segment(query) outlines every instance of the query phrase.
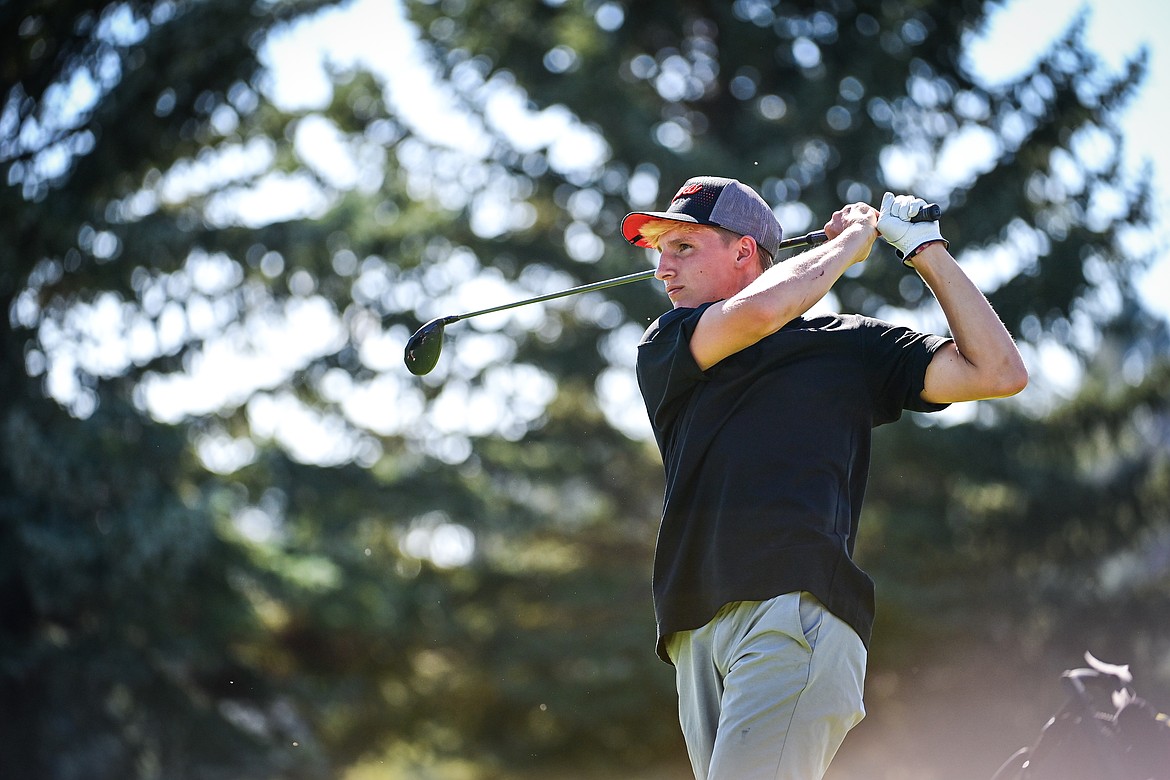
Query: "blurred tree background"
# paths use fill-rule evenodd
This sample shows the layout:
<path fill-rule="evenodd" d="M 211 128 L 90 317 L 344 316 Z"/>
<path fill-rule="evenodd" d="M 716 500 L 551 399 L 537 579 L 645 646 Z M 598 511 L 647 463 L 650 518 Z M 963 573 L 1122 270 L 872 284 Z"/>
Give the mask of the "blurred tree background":
<path fill-rule="evenodd" d="M 986 778 L 1060 703 L 1055 677 L 1085 651 L 1135 667 L 1140 694 L 1170 708 L 1170 390 L 1166 323 L 1143 308 L 1134 280 L 1153 259 L 1151 177 L 1126 172 L 1116 115 L 1143 82 L 1144 51 L 1114 73 L 1085 45 L 1083 18 L 1024 76 L 992 87 L 973 78 L 963 52 L 997 2 L 444 0 L 379 4 L 382 68 L 332 52 L 326 88 L 273 73 L 315 55 L 308 40 L 338 9 L 323 0 L 0 3 L 0 638 L 0 778 L 650 778 L 686 776 L 670 670 L 654 656 L 648 579 L 663 478 L 632 381 L 633 348 L 644 325 L 670 305 L 654 284 L 634 285 L 460 323 L 433 374 L 415 379 L 400 364 L 404 341 L 422 321 L 626 273 L 650 261 L 616 237 L 623 214 L 662 202 L 694 173 L 733 175 L 760 189 L 792 236 L 817 227 L 842 203 L 910 190 L 944 206 L 944 232 L 1019 340 L 1033 370 L 1033 386 L 1016 399 L 880 429 L 859 555 L 878 581 L 879 617 L 868 686 L 870 716 L 845 744 L 833 778 Z M 945 327 L 927 290 L 883 248 L 837 286 L 827 305 L 937 329 Z M 404 91 L 403 79 L 434 81 L 432 89 Z"/>

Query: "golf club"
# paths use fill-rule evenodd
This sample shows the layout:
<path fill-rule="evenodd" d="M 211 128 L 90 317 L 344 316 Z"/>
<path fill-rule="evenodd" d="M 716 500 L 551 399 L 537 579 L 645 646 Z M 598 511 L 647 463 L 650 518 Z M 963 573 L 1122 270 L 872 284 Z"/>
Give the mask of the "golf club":
<path fill-rule="evenodd" d="M 471 312 L 434 318 L 423 325 L 407 340 L 404 353 L 404 363 L 412 374 L 420 376 L 429 373 L 437 364 L 442 348 L 445 327 L 461 320 L 578 294 L 600 290 L 653 278 L 657 269 L 648 269 L 619 277 L 582 285 L 560 291 Z M 825 231 L 813 231 L 806 234 L 781 241 L 779 246 L 780 250 L 816 245 L 827 241 Z M 911 221 L 918 222 L 939 220 L 942 210 L 935 204 L 930 204 L 922 209 Z"/>

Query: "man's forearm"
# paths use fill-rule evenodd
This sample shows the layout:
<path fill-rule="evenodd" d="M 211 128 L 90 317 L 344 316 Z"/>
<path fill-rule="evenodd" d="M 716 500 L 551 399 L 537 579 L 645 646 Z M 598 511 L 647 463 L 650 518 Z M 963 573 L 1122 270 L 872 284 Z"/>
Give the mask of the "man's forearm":
<path fill-rule="evenodd" d="M 704 370 L 728 356 L 754 344 L 783 327 L 786 323 L 803 314 L 825 295 L 850 266 L 867 258 L 876 236 L 876 213 L 866 204 L 852 204 L 835 213 L 825 229 L 830 241 L 765 271 L 729 298 L 707 309 L 691 337 L 691 351 L 697 365 Z"/>
<path fill-rule="evenodd" d="M 830 291 L 836 282 L 850 266 L 865 259 L 876 237 L 876 231 L 864 225 L 852 225 L 829 241 L 771 268 L 754 281 L 727 303 L 734 306 L 745 305 L 758 306 L 766 317 L 772 321 L 775 329 L 806 312 Z"/>

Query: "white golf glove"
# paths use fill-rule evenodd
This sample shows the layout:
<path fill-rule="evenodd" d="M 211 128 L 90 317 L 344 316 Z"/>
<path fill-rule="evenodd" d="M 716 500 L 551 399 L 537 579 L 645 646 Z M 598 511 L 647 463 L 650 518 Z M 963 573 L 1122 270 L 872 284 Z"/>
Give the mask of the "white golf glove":
<path fill-rule="evenodd" d="M 913 267 L 911 260 L 918 249 L 927 243 L 936 241 L 949 245 L 941 235 L 938 221 L 920 222 L 911 222 L 912 218 L 927 204 L 926 200 L 907 195 L 894 196 L 891 192 L 885 192 L 881 205 L 877 228 L 882 237 L 895 248 L 897 257 L 908 267 Z"/>

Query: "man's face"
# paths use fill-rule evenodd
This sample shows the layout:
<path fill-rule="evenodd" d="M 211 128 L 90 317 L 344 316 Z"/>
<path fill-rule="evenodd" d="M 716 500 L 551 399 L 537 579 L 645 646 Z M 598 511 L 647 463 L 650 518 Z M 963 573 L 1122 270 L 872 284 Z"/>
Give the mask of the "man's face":
<path fill-rule="evenodd" d="M 744 283 L 736 262 L 739 247 L 737 241 L 727 241 L 723 235 L 710 228 L 680 227 L 663 234 L 659 241 L 660 256 L 655 277 L 664 282 L 665 290 L 675 308 L 685 307 L 692 308 L 707 302 L 729 298 L 741 289 Z"/>

